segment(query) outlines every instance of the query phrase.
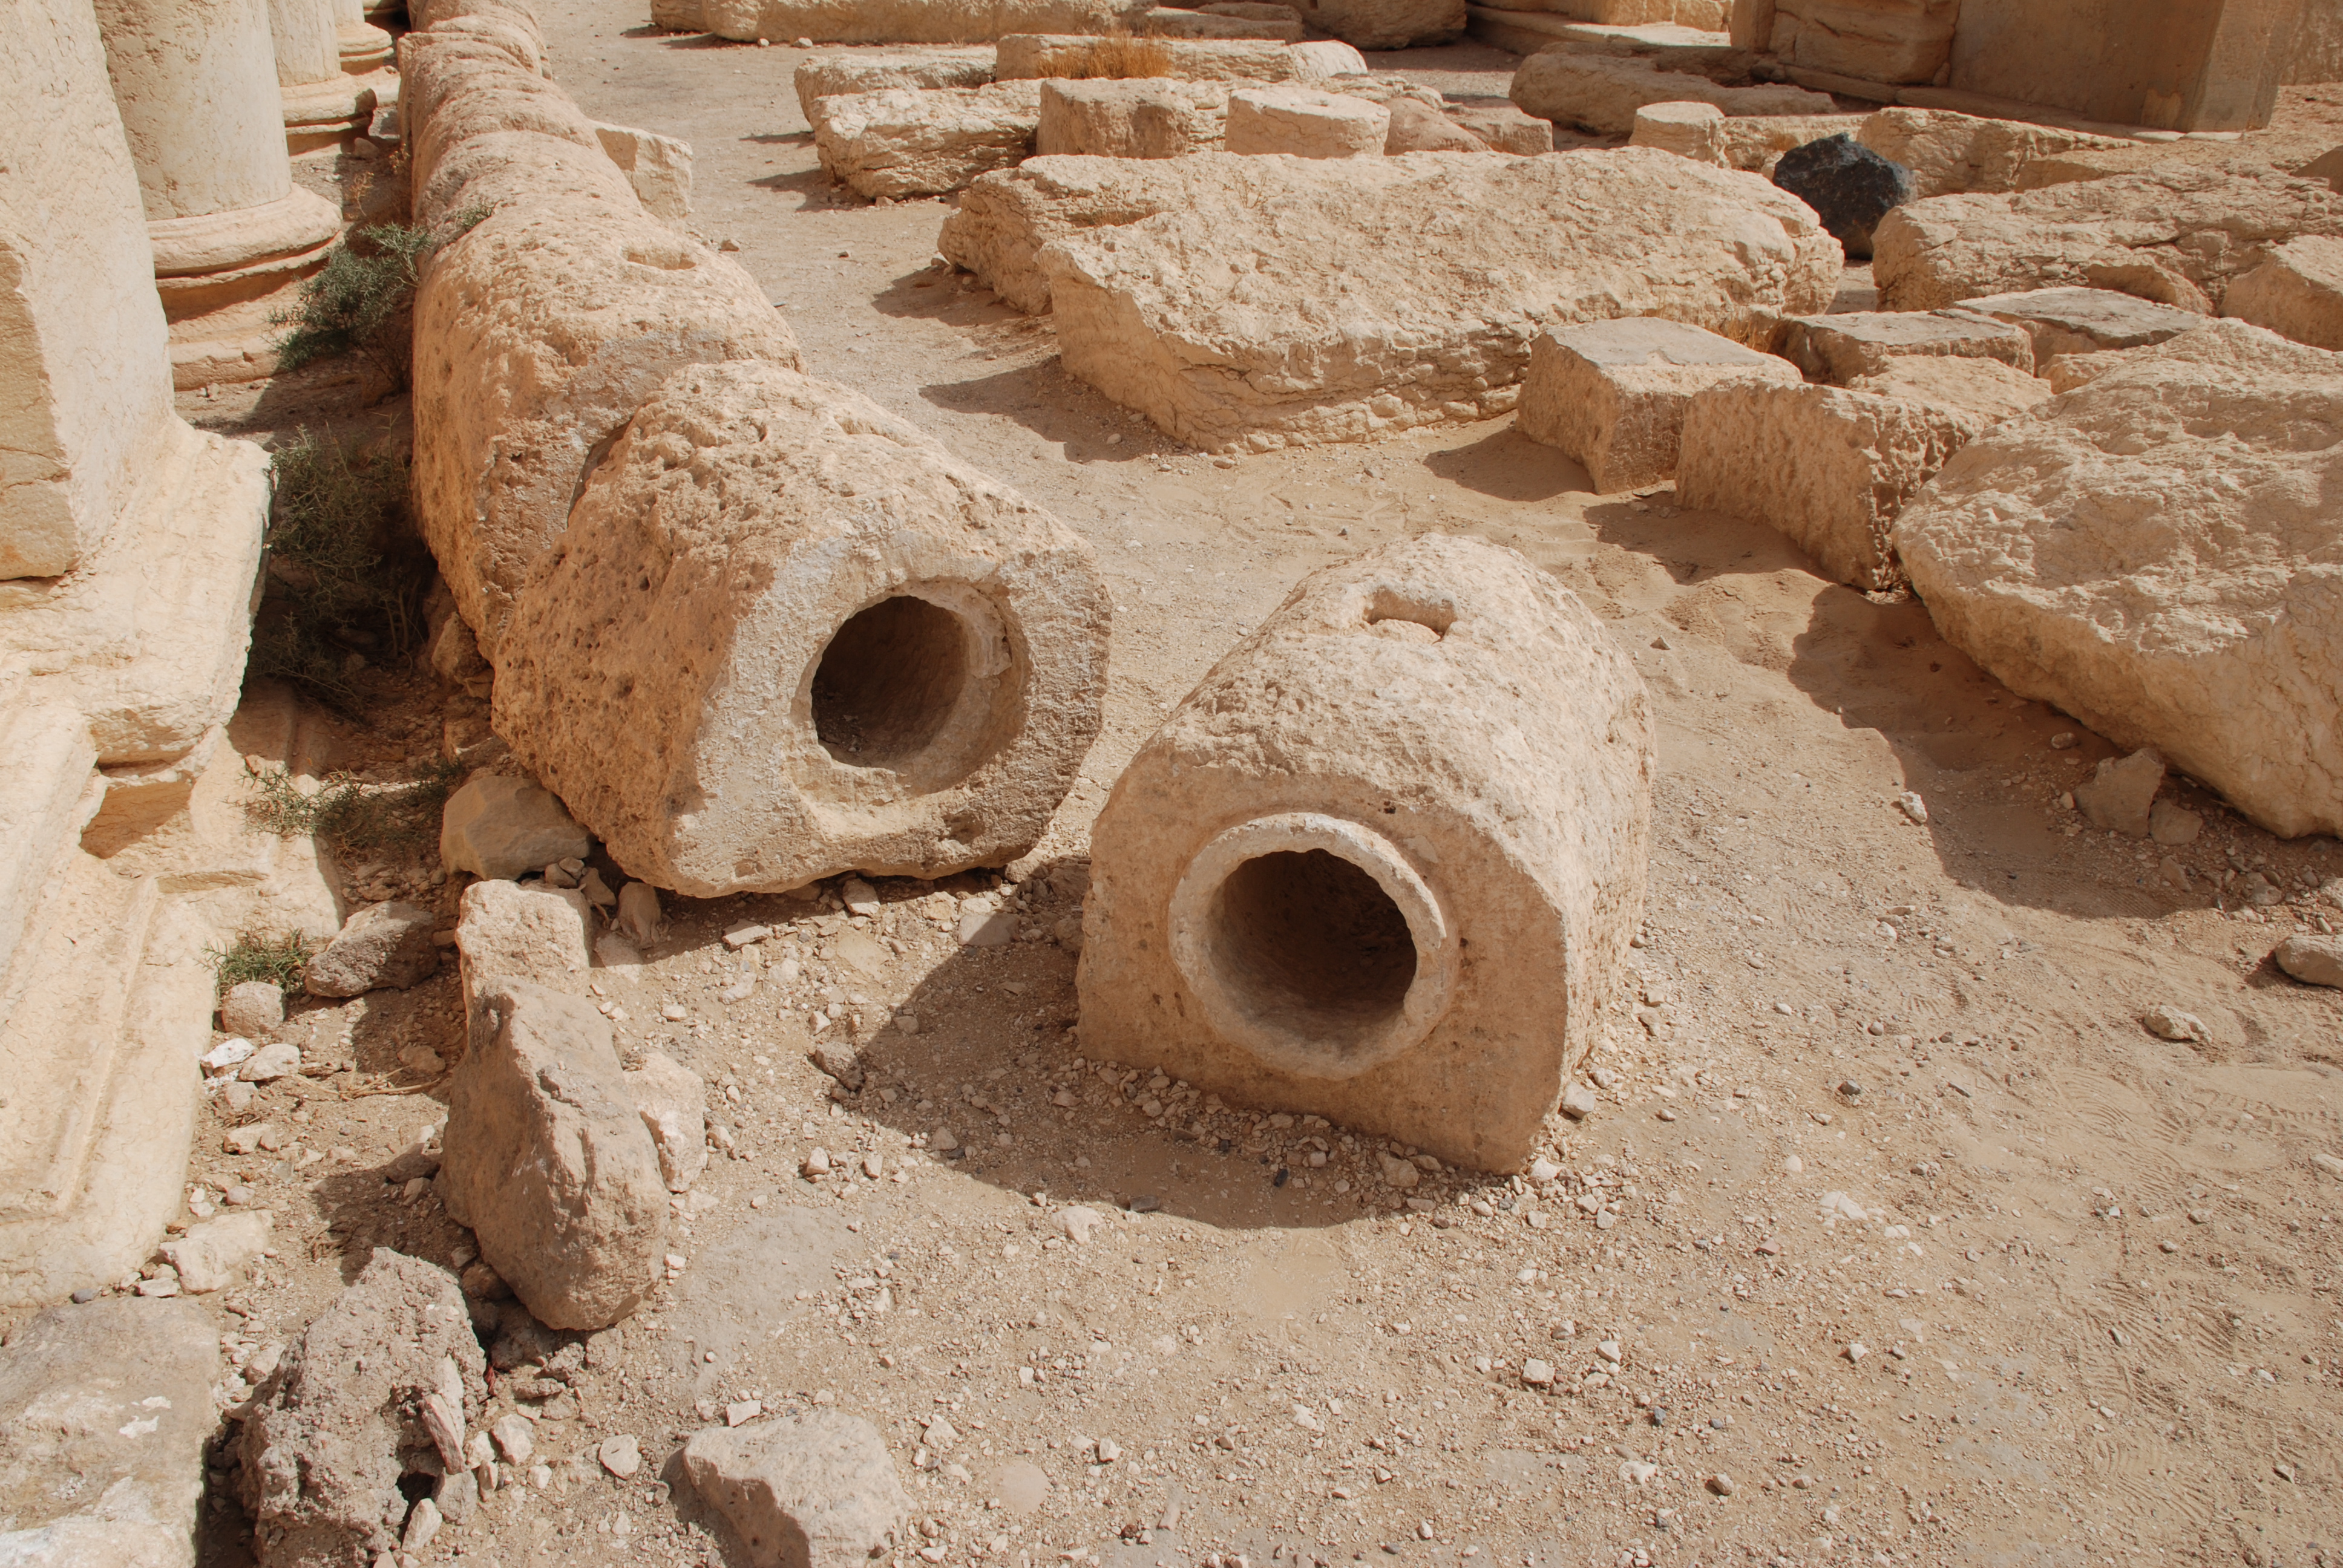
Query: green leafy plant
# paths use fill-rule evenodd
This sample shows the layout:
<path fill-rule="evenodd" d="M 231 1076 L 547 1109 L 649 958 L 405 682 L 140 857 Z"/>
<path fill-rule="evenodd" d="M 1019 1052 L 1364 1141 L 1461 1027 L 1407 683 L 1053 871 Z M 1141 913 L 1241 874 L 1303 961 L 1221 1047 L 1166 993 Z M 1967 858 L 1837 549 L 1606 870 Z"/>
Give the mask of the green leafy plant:
<path fill-rule="evenodd" d="M 277 345 L 279 369 L 295 370 L 319 360 L 355 353 L 373 365 L 395 389 L 408 383 L 412 360 L 411 310 L 423 266 L 432 253 L 483 221 L 490 209 L 479 206 L 455 215 L 437 233 L 416 225 L 385 224 L 367 228 L 332 252 L 323 268 L 302 283 L 296 307 L 271 316 L 271 325 L 289 329 Z"/>
<path fill-rule="evenodd" d="M 417 780 L 369 787 L 347 773 L 331 774 L 315 793 L 306 793 L 284 769 L 269 769 L 254 775 L 255 794 L 246 804 L 248 819 L 262 829 L 283 836 L 313 835 L 342 851 L 362 851 L 410 844 L 425 837 L 455 783 L 465 771 L 459 764 L 437 759 Z"/>
<path fill-rule="evenodd" d="M 218 993 L 223 995 L 236 985 L 254 981 L 269 981 L 289 993 L 297 989 L 305 973 L 308 954 L 305 940 L 297 932 L 286 932 L 275 936 L 248 932 L 241 934 L 226 950 L 206 949 L 204 954 L 214 969 Z"/>

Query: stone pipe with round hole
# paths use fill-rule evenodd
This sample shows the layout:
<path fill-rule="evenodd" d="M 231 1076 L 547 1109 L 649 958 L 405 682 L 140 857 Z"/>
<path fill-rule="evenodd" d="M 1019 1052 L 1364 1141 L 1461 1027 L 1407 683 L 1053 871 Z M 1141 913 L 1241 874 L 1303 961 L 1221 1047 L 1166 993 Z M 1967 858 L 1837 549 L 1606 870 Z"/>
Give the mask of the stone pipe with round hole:
<path fill-rule="evenodd" d="M 1129 764 L 1095 825 L 1080 983 L 1083 1047 L 1090 1056 L 1154 1068 L 1242 1104 L 1320 1114 L 1473 1168 L 1510 1171 L 1526 1162 L 1570 1076 L 1600 1037 L 1600 1021 L 1641 916 L 1648 859 L 1654 741 L 1647 694 L 1630 660 L 1573 594 L 1515 552 L 1477 541 L 1427 535 L 1313 574 L 1178 708 Z"/>

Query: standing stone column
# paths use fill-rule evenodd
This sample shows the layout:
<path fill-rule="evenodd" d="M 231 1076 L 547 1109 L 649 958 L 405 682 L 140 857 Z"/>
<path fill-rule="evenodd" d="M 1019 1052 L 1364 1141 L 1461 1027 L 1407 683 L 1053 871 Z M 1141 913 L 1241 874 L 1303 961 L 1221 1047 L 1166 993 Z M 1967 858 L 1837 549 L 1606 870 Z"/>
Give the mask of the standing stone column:
<path fill-rule="evenodd" d="M 371 120 L 376 100 L 371 88 L 344 71 L 336 0 L 267 0 L 279 86 L 284 99 L 284 127 L 288 152 L 296 156 L 339 145 L 365 129 Z"/>
<path fill-rule="evenodd" d="M 372 76 L 392 65 L 396 47 L 390 33 L 368 21 L 363 0 L 334 0 L 333 8 L 343 71 L 357 76 Z M 396 100 L 395 74 L 388 78 L 392 88 L 387 92 L 382 82 L 372 82 L 379 101 L 387 103 Z"/>
<path fill-rule="evenodd" d="M 276 364 L 269 313 L 289 302 L 300 280 L 322 266 L 340 227 L 335 205 L 293 184 L 266 0 L 98 0 L 96 13 L 115 96 L 138 177 L 159 289 L 169 325 L 174 380 L 181 387 L 265 377 Z"/>

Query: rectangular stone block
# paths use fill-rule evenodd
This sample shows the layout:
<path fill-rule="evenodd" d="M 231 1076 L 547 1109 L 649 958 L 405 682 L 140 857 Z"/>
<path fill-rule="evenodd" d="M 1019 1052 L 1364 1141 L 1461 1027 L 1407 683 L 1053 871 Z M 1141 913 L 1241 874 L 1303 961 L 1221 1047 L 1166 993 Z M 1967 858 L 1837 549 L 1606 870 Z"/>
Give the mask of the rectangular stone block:
<path fill-rule="evenodd" d="M 1873 84 L 1931 83 L 1948 65 L 1961 0 L 1776 0 L 1768 47 L 1784 65 L 1832 73 Z"/>
<path fill-rule="evenodd" d="M 792 78 L 799 106 L 810 128 L 820 129 L 816 106 L 820 99 L 897 89 L 974 88 L 995 80 L 995 45 L 910 48 L 814 56 L 799 64 Z"/>
<path fill-rule="evenodd" d="M 2204 324 L 2204 317 L 2109 289 L 2068 287 L 1987 296 L 1960 301 L 1957 309 L 2019 325 L 2031 336 L 2037 374 L 2057 356 L 2138 347 L 2162 342 Z"/>
<path fill-rule="evenodd" d="M 1902 507 L 1969 438 L 2051 396 L 2050 387 L 1995 361 L 1908 357 L 1851 387 L 1737 383 L 1696 395 L 1685 414 L 1675 486 L 1680 505 L 1740 518 L 1775 528 L 1814 558 L 1825 577 L 1866 591 L 1885 591 L 1904 580 L 1889 536 Z"/>
<path fill-rule="evenodd" d="M 1042 82 L 1035 146 L 1038 156 L 1092 156 L 1121 158 L 1172 158 L 1209 150 L 1222 142 L 1230 93 L 1224 85 L 1160 78 L 1128 80 L 1049 80 Z"/>
<path fill-rule="evenodd" d="M 1298 45 L 1306 34 L 1301 14 L 1291 6 L 1233 0 L 1192 11 L 1161 5 L 1134 18 L 1132 32 L 1144 36 L 1215 39 L 1262 39 Z"/>
<path fill-rule="evenodd" d="M 1860 143 L 1910 170 L 1915 198 L 1956 194 L 2010 192 L 2021 188 L 2026 169 L 2040 159 L 2083 151 L 2137 149 L 2138 143 L 2055 126 L 1997 119 L 1935 109 L 1890 106 L 1864 119 L 1855 133 Z"/>
<path fill-rule="evenodd" d="M 1517 70 L 1509 95 L 1525 113 L 1602 135 L 1630 135 L 1637 108 L 1654 103 L 1696 102 L 1713 105 L 1730 116 L 1781 116 L 1835 113 L 1835 105 L 1827 95 L 1792 86 L 1766 85 L 1726 86 L 1704 76 L 1664 69 L 1633 57 L 1549 50 L 1527 56 Z"/>
<path fill-rule="evenodd" d="M 860 196 L 871 198 L 937 195 L 960 189 L 981 173 L 1015 165 L 1032 155 L 1040 119 L 1040 81 L 1018 79 L 971 89 L 894 90 L 818 101 L 823 122 L 815 136 L 823 170 Z"/>
<path fill-rule="evenodd" d="M 2305 236 L 2276 248 L 2266 261 L 2231 285 L 2224 303 L 2223 315 L 2275 331 L 2298 342 L 2326 349 L 2343 349 L 2343 239 Z"/>
<path fill-rule="evenodd" d="M 1284 81 L 1295 79 L 1301 71 L 1292 46 L 1275 41 L 1109 37 L 1021 33 L 1000 39 L 997 56 L 997 79 L 1001 82 L 1031 78 L 1166 77 L 1197 80 Z"/>
<path fill-rule="evenodd" d="M 1508 100 L 1473 97 L 1451 101 L 1446 111 L 1450 118 L 1495 151 L 1520 156 L 1534 156 L 1551 152 L 1554 149 L 1553 122 L 1528 115 Z"/>
<path fill-rule="evenodd" d="M 956 45 L 989 43 L 1014 34 L 1106 34 L 1128 30 L 1151 5 L 1149 0 L 707 0 L 706 25 L 721 36 L 745 42 L 761 38 L 785 43 L 803 36 L 822 44 Z"/>
<path fill-rule="evenodd" d="M 1249 156 L 1284 154 L 1312 159 L 1382 157 L 1391 125 L 1391 110 L 1370 100 L 1290 84 L 1237 89 L 1229 98 L 1224 144 L 1230 153 Z"/>
<path fill-rule="evenodd" d="M 1737 380 L 1795 386 L 1801 378 L 1790 363 L 1697 328 L 1654 317 L 1634 317 L 1545 331 L 1534 342 L 1522 389 L 1515 428 L 1532 439 L 1557 447 L 1585 466 L 1598 493 L 1617 493 L 1660 482 L 1674 476 L 1685 408 L 1696 392 Z"/>
<path fill-rule="evenodd" d="M 2294 35 L 2302 0 L 2205 0 L 2157 12 L 2152 23 L 2132 0 L 2075 0 L 2051 6 L 2036 0 L 1963 0 L 1950 61 L 1949 85 L 1955 89 L 2062 109 L 2111 124 L 2183 131 L 2243 130 L 2268 124 L 2288 52 L 2275 45 Z"/>
<path fill-rule="evenodd" d="M 2030 375 L 2036 365 L 2029 335 L 2018 327 L 1985 316 L 1950 308 L 1928 313 L 1850 312 L 1795 318 L 1785 323 L 1778 351 L 1808 379 L 1841 387 L 1885 369 L 1893 360 L 1906 357 L 1977 357 L 1995 360 Z"/>

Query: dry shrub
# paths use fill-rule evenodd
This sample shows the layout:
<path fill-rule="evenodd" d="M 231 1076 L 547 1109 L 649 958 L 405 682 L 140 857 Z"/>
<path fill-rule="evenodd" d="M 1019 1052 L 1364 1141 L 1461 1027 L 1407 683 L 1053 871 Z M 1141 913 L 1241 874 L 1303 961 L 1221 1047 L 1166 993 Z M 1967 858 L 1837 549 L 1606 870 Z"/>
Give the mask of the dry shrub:
<path fill-rule="evenodd" d="M 1083 66 L 1063 74 L 1071 78 L 1127 79 L 1169 76 L 1173 71 L 1172 55 L 1162 40 L 1119 32 L 1099 36 L 1089 44 Z"/>

